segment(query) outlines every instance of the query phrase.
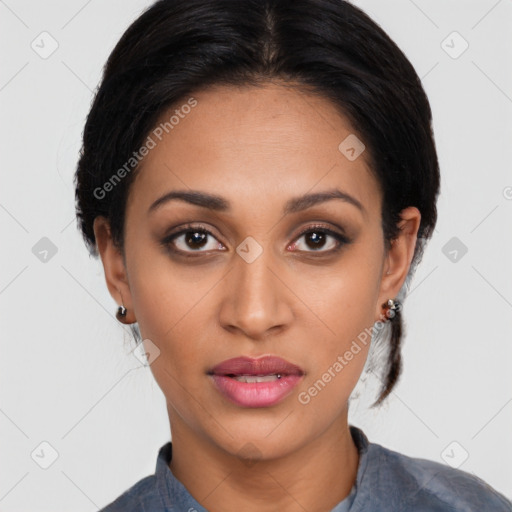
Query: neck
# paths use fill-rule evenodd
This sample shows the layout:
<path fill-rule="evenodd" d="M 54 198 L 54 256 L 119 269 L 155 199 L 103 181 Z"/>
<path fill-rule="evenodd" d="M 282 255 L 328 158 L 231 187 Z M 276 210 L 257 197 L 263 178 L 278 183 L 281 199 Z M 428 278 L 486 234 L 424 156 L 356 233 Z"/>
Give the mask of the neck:
<path fill-rule="evenodd" d="M 247 512 L 262 512 L 280 510 L 280 512 L 311 511 L 324 512 L 331 509 L 348 495 L 356 480 L 359 458 L 358 452 L 350 433 L 347 421 L 347 410 L 320 435 L 297 449 L 279 458 L 243 459 L 236 455 L 228 452 L 208 438 L 199 435 L 188 427 L 174 411 L 169 410 L 172 434 L 172 459 L 169 466 L 173 474 L 199 503 L 212 512 L 243 510 Z"/>

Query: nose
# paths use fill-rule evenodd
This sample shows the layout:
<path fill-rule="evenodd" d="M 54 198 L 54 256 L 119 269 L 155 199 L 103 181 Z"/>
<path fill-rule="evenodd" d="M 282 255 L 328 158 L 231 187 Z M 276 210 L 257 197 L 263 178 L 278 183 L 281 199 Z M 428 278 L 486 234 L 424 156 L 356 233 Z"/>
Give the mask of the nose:
<path fill-rule="evenodd" d="M 293 319 L 293 311 L 292 302 L 293 294 L 286 285 L 286 279 L 283 272 L 279 272 L 277 263 L 272 257 L 270 250 L 265 249 L 255 261 L 249 262 L 237 254 L 234 256 L 233 267 L 225 278 L 224 297 L 220 312 L 220 320 L 222 327 L 232 332 L 239 331 L 249 338 L 256 340 L 264 339 L 271 332 L 284 331 Z"/>

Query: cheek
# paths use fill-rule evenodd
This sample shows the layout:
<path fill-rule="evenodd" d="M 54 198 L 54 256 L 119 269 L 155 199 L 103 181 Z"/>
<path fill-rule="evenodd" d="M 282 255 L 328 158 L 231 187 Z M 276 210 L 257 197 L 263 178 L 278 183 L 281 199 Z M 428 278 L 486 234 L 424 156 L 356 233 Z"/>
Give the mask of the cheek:
<path fill-rule="evenodd" d="M 312 355 L 307 359 L 309 371 L 297 396 L 298 402 L 307 408 L 302 412 L 312 418 L 329 410 L 331 414 L 338 414 L 344 407 L 360 377 L 366 361 L 371 342 L 373 322 L 373 305 L 370 294 L 354 294 L 348 297 L 344 295 L 332 294 L 330 307 L 325 309 L 325 323 L 330 330 L 321 329 L 328 334 L 319 337 L 313 328 L 305 334 L 307 338 L 315 340 L 313 347 L 310 341 L 303 352 Z"/>
<path fill-rule="evenodd" d="M 160 258 L 156 258 L 151 262 L 140 257 L 132 259 L 132 267 L 130 271 L 130 286 L 133 306 L 142 338 L 151 340 L 158 348 L 160 352 L 158 360 L 151 364 L 152 373 L 158 372 L 160 378 L 166 379 L 162 369 L 174 376 L 181 365 L 188 365 L 193 355 L 188 353 L 192 348 L 191 340 L 197 339 L 193 330 L 194 323 L 190 324 L 190 319 L 194 316 L 193 305 L 197 300 L 192 292 L 186 286 L 182 286 L 179 280 L 169 271 L 169 267 L 165 268 L 160 264 Z M 187 326 L 186 335 L 188 339 L 184 339 L 182 331 Z M 176 365 L 176 361 L 180 361 L 180 366 Z"/>
<path fill-rule="evenodd" d="M 180 269 L 179 265 L 173 264 L 169 257 L 157 252 L 137 250 L 132 255 L 130 272 L 130 286 L 133 306 L 143 339 L 150 339 L 160 350 L 159 358 L 150 366 L 160 387 L 164 385 L 169 389 L 178 387 L 181 382 L 187 382 L 187 391 L 193 386 L 192 375 L 206 371 L 206 364 L 202 355 L 208 354 L 211 349 L 211 341 L 208 337 L 208 328 L 211 324 L 212 310 L 215 306 L 214 298 L 215 286 L 222 274 L 213 272 L 207 273 L 201 272 L 197 269 Z M 191 372 L 192 367 L 196 372 Z"/>
<path fill-rule="evenodd" d="M 301 279 L 297 279 L 296 283 L 300 291 L 298 295 L 305 298 L 304 302 L 317 317 L 319 326 L 323 324 L 329 339 L 329 344 L 339 345 L 341 340 L 350 340 L 357 337 L 360 332 L 374 324 L 375 305 L 378 299 L 380 286 L 380 261 L 366 257 L 358 251 L 353 251 L 346 256 L 336 268 L 330 268 L 322 275 L 315 274 L 308 278 L 307 273 L 303 273 Z"/>
<path fill-rule="evenodd" d="M 192 414 L 190 396 L 202 402 L 202 391 L 197 376 L 202 374 L 202 362 L 198 354 L 202 354 L 201 340 L 205 337 L 200 335 L 204 328 L 204 319 L 200 318 L 201 310 L 197 305 L 201 295 L 201 290 L 191 291 L 177 279 L 171 279 L 166 275 L 150 272 L 139 276 L 133 283 L 134 306 L 142 338 L 151 340 L 158 348 L 159 354 L 150 367 L 151 371 L 167 402 L 191 422 L 195 414 L 201 411 Z"/>
<path fill-rule="evenodd" d="M 154 242 L 148 240 L 144 243 L 131 246 L 130 258 L 127 262 L 132 302 L 139 326 L 142 334 L 148 338 L 163 339 L 170 336 L 177 325 L 188 317 L 199 297 L 207 291 L 205 287 L 207 283 L 191 283 L 177 265 L 173 264 L 169 256 L 165 255 L 164 250 L 154 247 Z M 145 237 L 141 234 L 141 240 Z"/>
<path fill-rule="evenodd" d="M 324 278 L 309 282 L 307 288 L 308 306 L 317 318 L 312 317 L 312 322 L 306 337 L 309 341 L 309 353 L 314 348 L 314 356 L 309 361 L 311 369 L 309 377 L 305 384 L 308 388 L 320 379 L 317 389 L 329 388 L 330 391 L 320 393 L 324 398 L 319 401 L 332 399 L 335 394 L 340 398 L 347 398 L 360 376 L 364 366 L 371 341 L 375 307 L 379 291 L 378 282 L 380 266 L 378 261 L 369 259 L 355 252 L 345 259 L 337 272 L 332 272 Z M 299 293 L 306 294 L 306 287 Z M 311 340 L 315 340 L 312 347 Z"/>

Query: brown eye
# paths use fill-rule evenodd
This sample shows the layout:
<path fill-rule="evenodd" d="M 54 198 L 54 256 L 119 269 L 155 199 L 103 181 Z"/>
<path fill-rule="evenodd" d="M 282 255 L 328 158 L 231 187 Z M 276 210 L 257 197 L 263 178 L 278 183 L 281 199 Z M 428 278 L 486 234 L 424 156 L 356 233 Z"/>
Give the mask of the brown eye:
<path fill-rule="evenodd" d="M 196 226 L 190 225 L 192 226 L 187 226 L 183 229 L 166 237 L 162 242 L 163 245 L 176 252 L 187 253 L 196 253 L 207 252 L 211 250 L 223 249 L 222 244 L 215 238 L 211 232 L 201 225 Z"/>
<path fill-rule="evenodd" d="M 337 251 L 344 245 L 349 243 L 350 241 L 347 237 L 324 227 L 312 227 L 310 226 L 300 234 L 299 238 L 292 244 L 293 250 L 297 249 L 301 252 L 316 252 L 327 253 Z M 303 238 L 305 243 L 299 243 L 298 241 Z"/>

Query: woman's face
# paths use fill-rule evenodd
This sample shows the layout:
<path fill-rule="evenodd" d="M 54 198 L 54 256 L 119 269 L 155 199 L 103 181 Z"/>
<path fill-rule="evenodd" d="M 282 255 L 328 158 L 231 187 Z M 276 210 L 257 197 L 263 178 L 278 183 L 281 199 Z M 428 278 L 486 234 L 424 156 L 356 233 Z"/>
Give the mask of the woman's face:
<path fill-rule="evenodd" d="M 368 170 L 365 151 L 355 158 L 362 146 L 354 146 L 353 130 L 328 101 L 277 85 L 256 88 L 217 87 L 192 95 L 197 104 L 180 112 L 179 121 L 158 136 L 130 190 L 126 211 L 125 238 L 126 269 L 120 256 L 103 236 L 100 219 L 95 226 L 110 291 L 117 301 L 128 307 L 128 321 L 137 322 L 150 354 L 156 345 L 160 353 L 151 363 L 151 371 L 166 397 L 173 436 L 192 435 L 213 444 L 234 455 L 250 443 L 262 458 L 285 455 L 318 438 L 335 423 L 347 425 L 347 401 L 363 369 L 369 346 L 368 332 L 383 313 L 381 304 L 398 293 L 409 267 L 419 221 L 418 210 L 408 208 L 412 237 L 404 237 L 386 254 L 381 223 L 381 194 L 377 183 Z M 257 391 L 258 383 L 234 382 L 232 377 L 213 378 L 210 370 L 223 361 L 242 356 L 257 358 L 270 355 L 279 357 L 300 368 L 299 376 L 263 384 L 265 393 Z M 155 202 L 172 191 L 216 196 L 218 202 L 208 207 L 177 199 L 163 201 L 152 208 Z M 233 395 L 223 393 L 215 382 L 231 380 Z M 321 198 L 315 194 L 332 194 L 331 199 Z M 349 199 L 335 197 L 334 190 Z M 174 112 L 161 117 L 166 122 Z"/>

